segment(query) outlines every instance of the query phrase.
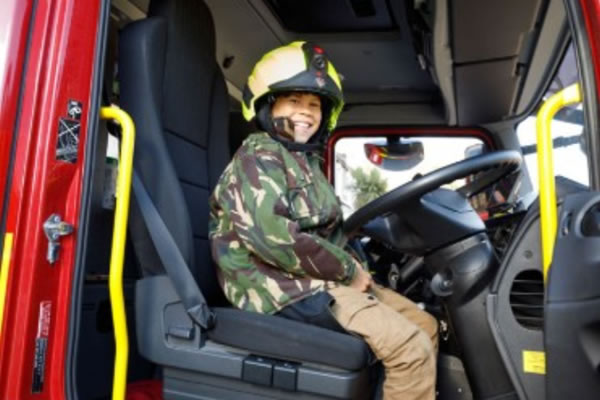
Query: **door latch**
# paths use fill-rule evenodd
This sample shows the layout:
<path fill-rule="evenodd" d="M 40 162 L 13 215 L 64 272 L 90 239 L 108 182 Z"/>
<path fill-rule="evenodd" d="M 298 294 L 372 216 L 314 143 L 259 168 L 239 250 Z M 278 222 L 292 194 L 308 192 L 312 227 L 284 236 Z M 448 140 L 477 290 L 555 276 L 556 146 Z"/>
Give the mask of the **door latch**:
<path fill-rule="evenodd" d="M 43 229 L 48 240 L 47 261 L 52 264 L 57 261 L 60 246 L 59 239 L 63 236 L 73 233 L 73 225 L 61 220 L 60 214 L 53 214 L 43 223 Z"/>

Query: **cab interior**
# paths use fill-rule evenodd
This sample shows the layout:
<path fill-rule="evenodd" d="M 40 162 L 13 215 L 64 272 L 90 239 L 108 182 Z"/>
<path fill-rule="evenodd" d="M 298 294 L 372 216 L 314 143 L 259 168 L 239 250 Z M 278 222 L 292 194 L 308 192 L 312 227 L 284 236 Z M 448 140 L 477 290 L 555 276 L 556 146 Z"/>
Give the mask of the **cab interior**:
<path fill-rule="evenodd" d="M 274 316 L 263 316 L 231 309 L 217 283 L 208 245 L 208 198 L 221 172 L 246 136 L 257 128 L 242 119 L 243 86 L 254 64 L 269 50 L 295 40 L 308 40 L 323 47 L 341 74 L 346 105 L 324 155 L 324 167 L 333 182 L 336 178 L 336 143 L 347 137 L 383 136 L 390 144 L 395 136 L 418 142 L 421 136 L 480 139 L 482 154 L 511 150 L 523 156 L 523 148 L 517 136 L 517 124 L 536 113 L 546 95 L 566 86 L 556 78 L 568 48 L 576 56 L 573 18 L 560 0 L 458 0 L 327 0 L 295 2 L 270 0 L 114 0 L 105 6 L 102 73 L 96 87 L 104 105 L 116 104 L 131 115 L 137 129 L 134 168 L 217 318 L 213 329 L 202 329 L 190 319 L 162 263 L 135 198 L 131 206 L 124 274 L 124 284 L 130 345 L 128 375 L 131 391 L 138 382 L 158 382 L 164 399 L 379 399 L 382 368 L 359 338 Z M 519 354 L 523 348 L 539 350 L 544 346 L 544 287 L 539 246 L 539 216 L 532 179 L 524 162 L 519 169 L 492 183 L 508 199 L 492 208 L 489 201 L 464 203 L 477 209 L 478 222 L 469 239 L 484 243 L 484 262 L 479 255 L 457 258 L 455 245 L 463 245 L 464 234 L 442 240 L 449 230 L 424 229 L 415 234 L 421 242 L 408 245 L 397 239 L 414 233 L 414 225 L 396 224 L 392 218 L 377 226 L 362 223 L 355 236 L 377 280 L 416 301 L 439 319 L 442 338 L 438 365 L 439 399 L 542 399 L 547 387 L 543 376 L 524 373 Z M 114 210 L 105 178 L 113 173 L 106 155 L 118 158 L 119 127 L 101 120 L 93 137 L 84 256 L 78 270 L 71 337 L 69 389 L 79 399 L 111 398 L 115 347 L 108 289 L 108 270 Z M 485 263 L 484 276 L 469 277 L 486 290 L 455 300 L 442 290 L 443 265 Z M 559 200 L 570 193 L 588 191 L 587 187 L 565 177 L 556 180 Z M 440 221 L 433 214 L 422 214 L 413 224 L 432 227 Z M 452 216 L 450 225 L 462 224 L 465 218 Z M 582 108 L 572 113 L 582 120 Z M 497 329 L 487 327 L 489 318 Z"/>

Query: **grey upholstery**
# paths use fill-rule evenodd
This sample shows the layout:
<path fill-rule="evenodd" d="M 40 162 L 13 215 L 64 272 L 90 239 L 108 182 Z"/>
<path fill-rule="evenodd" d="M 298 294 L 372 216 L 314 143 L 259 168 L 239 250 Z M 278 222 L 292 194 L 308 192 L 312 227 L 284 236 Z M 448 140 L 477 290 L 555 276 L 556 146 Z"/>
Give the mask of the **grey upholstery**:
<path fill-rule="evenodd" d="M 358 371 L 367 365 L 369 354 L 367 345 L 357 338 L 278 317 L 254 314 L 228 308 L 217 281 L 207 236 L 209 211 L 208 200 L 211 191 L 229 159 L 228 126 L 229 101 L 223 76 L 215 60 L 214 26 L 209 11 L 201 0 L 164 0 L 151 3 L 148 18 L 131 24 L 121 33 L 119 63 L 121 105 L 133 118 L 137 133 L 134 165 L 151 198 L 193 272 L 205 297 L 217 313 L 216 328 L 207 334 L 211 340 L 258 354 L 266 354 L 276 358 L 315 362 Z M 134 200 L 131 211 L 130 232 L 138 261 L 145 278 L 165 274 Z M 137 328 L 144 335 L 161 335 L 161 333 Z M 171 363 L 177 364 L 177 352 L 170 348 L 164 351 L 173 352 Z M 157 343 L 149 340 L 140 340 L 144 343 Z M 138 302 L 146 301 L 138 295 Z M 166 332 L 171 328 L 163 327 Z"/>

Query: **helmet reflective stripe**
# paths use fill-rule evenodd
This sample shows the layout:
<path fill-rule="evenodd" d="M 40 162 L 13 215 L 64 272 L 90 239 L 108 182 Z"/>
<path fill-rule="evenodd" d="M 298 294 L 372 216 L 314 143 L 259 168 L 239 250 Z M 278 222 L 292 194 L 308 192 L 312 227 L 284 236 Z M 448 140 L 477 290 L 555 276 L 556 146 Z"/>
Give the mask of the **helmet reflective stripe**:
<path fill-rule="evenodd" d="M 329 131 L 333 131 L 337 123 L 337 121 L 342 110 L 344 104 L 343 99 L 340 99 L 339 105 L 334 105 L 330 116 L 329 127 Z M 342 87 L 340 78 L 336 70 L 330 61 L 329 61 L 327 74 L 333 79 L 340 91 L 342 94 Z"/>
<path fill-rule="evenodd" d="M 265 54 L 255 66 L 249 77 L 243 93 L 242 111 L 245 119 L 250 120 L 256 116 L 256 102 L 269 93 L 296 91 L 312 92 L 327 98 L 332 102 L 332 110 L 327 125 L 329 132 L 334 128 L 343 106 L 343 100 L 341 82 L 338 74 L 321 49 L 302 41 L 297 41 L 285 46 L 277 48 Z M 319 71 L 312 65 L 315 52 L 328 64 L 326 70 Z"/>
<path fill-rule="evenodd" d="M 328 70 L 327 72 L 329 76 L 333 79 L 340 91 L 341 93 L 342 89 L 341 81 L 337 72 L 331 62 L 328 65 Z"/>

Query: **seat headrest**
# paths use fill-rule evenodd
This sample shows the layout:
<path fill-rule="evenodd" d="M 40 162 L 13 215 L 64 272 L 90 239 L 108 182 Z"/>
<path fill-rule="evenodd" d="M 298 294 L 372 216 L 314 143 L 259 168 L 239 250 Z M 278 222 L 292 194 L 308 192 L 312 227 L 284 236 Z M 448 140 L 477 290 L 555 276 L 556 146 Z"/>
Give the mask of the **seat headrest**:
<path fill-rule="evenodd" d="M 214 58 L 216 53 L 216 43 L 213 19 L 209 9 L 206 5 L 203 0 L 151 0 L 148 12 L 148 17 L 153 17 L 155 16 L 164 18 L 167 22 L 168 41 L 170 44 L 180 44 L 185 50 L 196 49 L 209 52 L 209 55 Z M 199 47 L 198 42 L 203 42 Z"/>

